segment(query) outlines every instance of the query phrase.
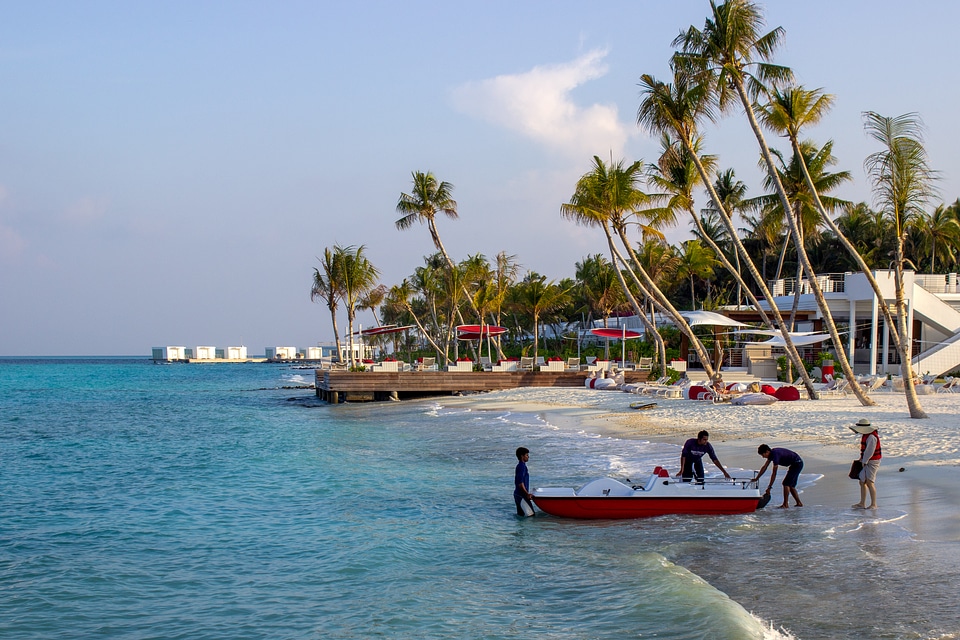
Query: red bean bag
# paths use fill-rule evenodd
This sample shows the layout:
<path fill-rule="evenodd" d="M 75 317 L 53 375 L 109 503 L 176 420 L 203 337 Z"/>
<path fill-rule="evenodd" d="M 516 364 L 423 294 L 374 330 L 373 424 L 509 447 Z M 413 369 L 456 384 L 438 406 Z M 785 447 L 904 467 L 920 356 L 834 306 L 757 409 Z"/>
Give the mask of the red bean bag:
<path fill-rule="evenodd" d="M 764 393 L 769 395 L 776 396 L 776 389 L 770 385 L 762 385 L 761 390 Z"/>
<path fill-rule="evenodd" d="M 688 398 L 694 400 L 700 399 L 700 394 L 705 393 L 709 393 L 710 391 L 707 387 L 696 385 L 689 387 Z M 712 398 L 712 394 L 710 397 Z"/>
<path fill-rule="evenodd" d="M 783 386 L 776 390 L 777 391 L 773 394 L 779 401 L 795 401 L 800 399 L 800 394 L 798 388 L 791 386 Z"/>

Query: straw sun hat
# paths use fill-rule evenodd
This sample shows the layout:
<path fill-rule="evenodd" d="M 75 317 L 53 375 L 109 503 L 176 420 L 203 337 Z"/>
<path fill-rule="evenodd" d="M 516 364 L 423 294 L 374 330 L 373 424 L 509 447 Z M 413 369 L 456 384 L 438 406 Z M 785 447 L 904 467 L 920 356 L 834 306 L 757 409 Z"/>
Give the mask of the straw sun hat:
<path fill-rule="evenodd" d="M 869 420 L 865 419 L 860 419 L 855 425 L 848 427 L 853 431 L 860 434 L 867 434 L 871 433 L 876 430 L 871 424 Z"/>

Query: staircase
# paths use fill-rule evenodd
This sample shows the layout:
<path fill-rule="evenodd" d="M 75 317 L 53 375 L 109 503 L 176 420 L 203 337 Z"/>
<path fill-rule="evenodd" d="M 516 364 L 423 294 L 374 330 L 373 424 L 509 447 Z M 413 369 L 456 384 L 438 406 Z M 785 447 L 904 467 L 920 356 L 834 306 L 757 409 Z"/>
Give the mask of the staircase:
<path fill-rule="evenodd" d="M 913 370 L 918 374 L 933 374 L 938 376 L 960 367 L 960 312 L 917 284 L 913 285 L 913 314 L 943 333 L 952 334 L 950 338 L 915 356 L 912 360 Z"/>

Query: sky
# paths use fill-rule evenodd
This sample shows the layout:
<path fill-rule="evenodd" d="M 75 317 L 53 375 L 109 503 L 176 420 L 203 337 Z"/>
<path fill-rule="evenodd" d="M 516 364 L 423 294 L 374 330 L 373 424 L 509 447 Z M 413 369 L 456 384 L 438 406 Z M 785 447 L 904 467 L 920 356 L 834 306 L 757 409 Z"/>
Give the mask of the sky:
<path fill-rule="evenodd" d="M 707 1 L 507 2 L 113 2 L 5 2 L 0 39 L 0 355 L 149 355 L 152 346 L 246 345 L 252 355 L 271 345 L 304 347 L 333 340 L 328 311 L 309 297 L 314 268 L 325 247 L 361 244 L 389 287 L 411 274 L 434 249 L 425 225 L 397 230 L 396 200 L 412 186 L 412 171 L 429 171 L 453 185 L 460 219 L 438 219 L 439 235 L 455 261 L 480 252 L 492 260 L 501 250 L 516 256 L 522 267 L 556 279 L 573 276 L 576 262 L 606 249 L 601 233 L 560 219 L 559 212 L 593 158 L 655 161 L 659 142 L 635 125 L 642 73 L 667 81 L 672 39 L 691 24 L 701 28 L 710 6 Z M 940 172 L 940 201 L 951 203 L 960 195 L 955 24 L 960 23 L 960 2 L 809 1 L 764 3 L 768 28 L 783 26 L 787 37 L 774 62 L 792 67 L 800 84 L 836 95 L 835 108 L 808 136 L 820 143 L 832 138 L 838 169 L 850 171 L 854 180 L 835 194 L 854 201 L 873 201 L 862 161 L 879 147 L 863 133 L 863 111 L 893 116 L 916 111 L 925 122 L 931 166 Z M 757 145 L 741 113 L 735 110 L 706 131 L 705 148 L 750 187 L 750 196 L 761 193 Z M 667 235 L 675 243 L 691 237 L 685 220 Z M 783 140 L 768 136 L 772 147 L 789 150 Z M 359 315 L 364 327 L 374 324 L 371 314 Z"/>

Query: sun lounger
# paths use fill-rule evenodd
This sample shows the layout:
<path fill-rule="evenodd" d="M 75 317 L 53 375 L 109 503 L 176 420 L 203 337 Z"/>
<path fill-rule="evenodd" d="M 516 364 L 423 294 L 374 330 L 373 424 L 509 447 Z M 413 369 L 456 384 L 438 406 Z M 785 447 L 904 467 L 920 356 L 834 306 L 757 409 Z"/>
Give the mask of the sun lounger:
<path fill-rule="evenodd" d="M 568 358 L 566 364 L 565 371 L 580 371 L 580 357 L 574 358 Z"/>
<path fill-rule="evenodd" d="M 423 357 L 421 361 L 417 363 L 416 367 L 416 371 L 437 371 L 436 358 L 434 357 Z"/>
<path fill-rule="evenodd" d="M 484 372 L 485 371 L 493 371 L 493 365 L 490 358 L 481 356 L 479 359 L 479 362 Z"/>
<path fill-rule="evenodd" d="M 533 357 L 521 357 L 519 365 L 517 370 L 526 371 L 533 371 L 533 369 L 535 362 Z"/>
<path fill-rule="evenodd" d="M 653 359 L 649 358 L 641 357 L 639 360 L 637 367 L 637 370 L 644 371 L 649 371 L 652 367 L 652 363 Z"/>

